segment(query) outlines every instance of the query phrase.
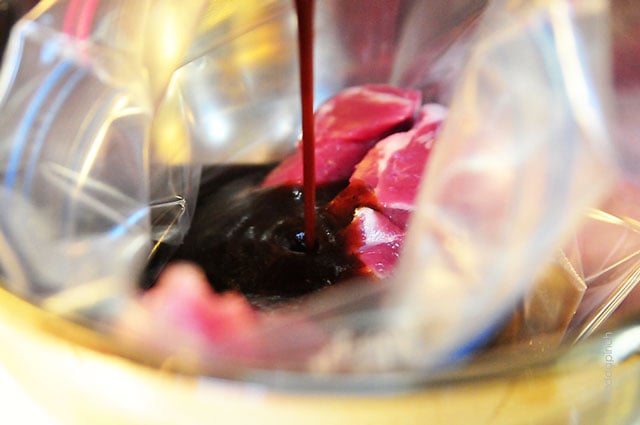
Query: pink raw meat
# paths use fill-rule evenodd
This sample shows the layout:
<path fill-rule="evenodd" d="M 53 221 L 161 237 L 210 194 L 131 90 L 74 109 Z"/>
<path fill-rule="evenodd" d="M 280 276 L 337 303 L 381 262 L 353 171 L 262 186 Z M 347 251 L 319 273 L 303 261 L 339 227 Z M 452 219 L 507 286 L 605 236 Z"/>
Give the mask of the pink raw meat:
<path fill-rule="evenodd" d="M 213 291 L 208 283 L 205 275 L 199 267 L 188 263 L 176 263 L 169 266 L 164 270 L 155 286 L 142 296 L 142 304 L 147 307 L 158 320 L 170 323 L 191 334 L 200 336 L 205 344 L 215 345 L 224 342 L 237 340 L 256 328 L 258 321 L 258 316 L 242 294 L 234 292 L 218 294 Z M 256 347 L 244 347 L 245 350 L 252 351 Z"/>
<path fill-rule="evenodd" d="M 355 254 L 364 266 L 360 272 L 364 275 L 372 275 L 378 278 L 386 277 L 393 269 L 397 261 L 404 236 L 404 231 L 397 226 L 382 214 L 368 207 L 355 209 L 353 220 L 345 229 L 345 239 L 349 248 L 348 254 Z"/>
<path fill-rule="evenodd" d="M 421 179 L 436 135 L 446 115 L 446 110 L 442 105 L 430 104 L 422 107 L 417 121 L 413 128 L 406 132 L 392 134 L 375 145 L 356 166 L 348 187 L 332 201 L 330 208 L 336 214 L 343 214 L 347 210 L 362 206 L 366 206 L 379 210 L 401 228 L 405 230 L 410 214 L 415 208 L 415 202 Z"/>
<path fill-rule="evenodd" d="M 232 359 L 262 363 L 271 366 L 283 356 L 289 361 L 306 358 L 325 344 L 327 339 L 326 333 L 294 310 L 263 312 L 254 309 L 243 295 L 237 292 L 216 293 L 211 288 L 203 271 L 199 266 L 186 262 L 178 262 L 170 265 L 162 272 L 155 286 L 141 296 L 140 303 L 147 314 L 140 316 L 135 309 L 124 313 L 119 324 L 123 336 L 134 335 L 137 340 L 161 349 L 174 348 L 174 344 L 178 344 L 179 351 L 194 349 Z"/>
<path fill-rule="evenodd" d="M 382 138 L 396 131 L 405 130 L 411 126 L 421 101 L 421 92 L 382 85 L 366 85 L 347 89 L 323 104 L 315 113 L 316 171 L 317 185 L 347 179 L 352 173 L 354 167 L 374 144 Z M 269 186 L 289 184 L 302 184 L 303 167 L 302 162 L 302 148 L 299 142 L 297 149 L 266 177 L 263 186 Z"/>
<path fill-rule="evenodd" d="M 410 131 L 393 134 L 382 140 L 368 152 L 361 162 L 357 164 L 348 186 L 330 203 L 329 208 L 334 215 L 344 217 L 354 210 L 352 222 L 345 228 L 346 244 L 348 252 L 357 256 L 364 266 L 362 273 L 381 278 L 387 276 L 394 268 L 398 258 L 410 214 L 415 210 L 415 203 L 422 176 L 437 132 L 446 114 L 446 109 L 439 105 L 431 104 L 421 108 L 418 121 Z"/>

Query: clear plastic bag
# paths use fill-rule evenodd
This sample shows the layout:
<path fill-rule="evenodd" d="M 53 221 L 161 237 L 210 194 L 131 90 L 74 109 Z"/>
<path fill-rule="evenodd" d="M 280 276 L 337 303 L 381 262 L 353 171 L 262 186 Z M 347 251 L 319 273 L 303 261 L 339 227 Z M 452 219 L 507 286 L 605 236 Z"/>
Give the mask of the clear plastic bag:
<path fill-rule="evenodd" d="M 341 370 L 362 371 L 414 368 L 431 369 L 464 357 L 489 341 L 508 318 L 565 237 L 582 221 L 584 209 L 598 202 L 613 184 L 616 175 L 608 121 L 611 90 L 609 78 L 607 8 L 605 2 L 584 2 L 577 6 L 564 2 L 497 2 L 493 2 L 483 14 L 470 44 L 466 37 L 450 39 L 449 51 L 430 62 L 420 81 L 429 81 L 440 69 L 460 69 L 450 105 L 450 114 L 426 170 L 419 205 L 409 228 L 398 273 L 388 284 L 360 290 L 360 295 L 334 294 L 341 302 L 323 300 L 319 312 L 309 318 L 325 323 L 332 340 L 309 362 L 315 371 Z M 447 99 L 446 90 L 435 92 Z M 404 63 L 395 67 L 412 69 Z M 454 30 L 449 35 L 466 34 Z"/>
<path fill-rule="evenodd" d="M 293 5 L 289 0 L 267 0 L 257 8 L 247 3 L 226 1 L 211 3 L 211 16 L 207 16 L 187 56 L 186 62 L 174 75 L 173 84 L 177 93 L 170 102 L 183 108 L 191 141 L 192 157 L 198 163 L 266 163 L 278 160 L 291 149 L 297 140 L 300 131 L 299 80 L 296 52 L 297 38 Z M 473 26 L 473 21 L 486 5 L 486 0 L 466 0 L 453 3 L 440 0 L 420 1 L 318 1 L 316 13 L 315 78 L 316 106 L 346 87 L 367 83 L 385 83 L 421 89 L 426 100 L 448 102 L 452 85 L 466 49 L 463 42 Z M 457 49 L 448 49 L 456 41 Z"/>
<path fill-rule="evenodd" d="M 398 280 L 398 327 L 406 326 L 410 335 L 423 334 L 423 345 L 414 356 L 428 365 L 439 362 L 443 355 L 466 351 L 466 346 L 484 335 L 503 320 L 512 306 L 523 296 L 535 276 L 570 229 L 580 221 L 584 208 L 598 202 L 613 182 L 615 171 L 607 122 L 610 88 L 607 52 L 609 48 L 606 3 L 593 1 L 577 4 L 551 2 L 493 2 L 486 11 L 451 105 L 451 112 L 427 170 L 417 213 L 409 230 Z"/>
<path fill-rule="evenodd" d="M 3 71 L 3 112 L 1 120 L 2 160 L 3 234 L 16 261 L 3 269 L 20 269 L 24 279 L 7 279 L 11 285 L 20 285 L 20 292 L 49 295 L 65 289 L 91 283 L 108 287 L 115 281 L 122 281 L 121 266 L 140 256 L 147 244 L 149 228 L 147 208 L 148 190 L 143 182 L 147 179 L 144 166 L 144 142 L 151 117 L 151 108 L 142 83 L 141 69 L 129 66 L 124 57 L 97 46 L 87 46 L 79 53 L 63 36 L 36 22 L 24 21 L 13 29 L 21 38 L 12 40 Z M 46 55 L 39 49 L 47 45 Z M 106 260 L 94 264 L 96 257 Z"/>
<path fill-rule="evenodd" d="M 612 131 L 618 175 L 612 189 L 608 191 L 603 201 L 584 213 L 584 218 L 562 247 L 549 269 L 538 278 L 524 299 L 525 304 L 511 322 L 507 331 L 509 341 L 535 341 L 537 346 L 543 340 L 547 347 L 554 348 L 560 343 L 569 344 L 584 340 L 607 324 L 613 314 L 613 321 L 627 320 L 639 311 L 637 295 L 639 289 L 638 260 L 640 241 L 638 222 L 638 201 L 640 192 L 637 181 L 638 172 L 634 134 L 638 79 L 637 66 L 640 55 L 635 47 L 634 24 L 640 23 L 640 10 L 632 2 L 614 1 L 608 5 L 611 45 L 610 65 L 613 96 L 609 103 L 611 112 L 606 118 Z"/>
<path fill-rule="evenodd" d="M 166 52 L 165 45 L 153 39 L 154 25 L 192 26 L 202 2 L 194 2 L 180 9 L 173 2 L 155 2 L 153 11 L 145 0 L 120 3 L 70 1 L 42 2 L 14 26 L 3 64 L 0 84 L 2 115 L 0 119 L 0 173 L 2 177 L 2 251 L 1 268 L 9 286 L 21 294 L 43 301 L 49 308 L 65 312 L 96 305 L 130 291 L 132 282 L 146 260 L 149 251 L 151 226 L 149 206 L 155 200 L 150 195 L 150 181 L 167 180 L 164 169 L 150 163 L 149 131 L 159 97 L 164 93 L 168 78 L 189 42 L 186 34 L 174 33 L 175 52 Z M 166 201 L 166 191 L 177 191 L 182 197 L 187 180 L 181 175 L 176 187 L 164 184 L 161 191 L 153 190 L 158 205 Z M 152 15 L 154 19 L 145 26 L 146 19 Z"/>
<path fill-rule="evenodd" d="M 572 1 L 459 1 L 326 1 L 318 3 L 317 99 L 319 103 L 345 86 L 367 82 L 386 82 L 422 90 L 425 100 L 446 103 L 451 111 L 427 169 L 398 270 L 394 278 L 378 284 L 348 285 L 311 299 L 293 313 L 285 311 L 246 334 L 204 353 L 198 345 L 188 356 L 203 358 L 211 368 L 226 362 L 321 371 L 374 371 L 404 368 L 428 370 L 457 361 L 487 342 L 528 292 L 535 278 L 583 219 L 584 208 L 596 205 L 614 183 L 618 169 L 610 134 L 613 87 L 609 70 L 609 12 L 605 0 Z M 88 282 L 115 280 L 133 285 L 135 272 L 141 268 L 146 244 L 168 233 L 174 244 L 187 227 L 201 163 L 268 162 L 278 159 L 294 144 L 298 130 L 297 79 L 294 53 L 293 8 L 289 2 L 272 0 L 253 10 L 237 2 L 211 3 L 189 51 L 161 64 L 160 42 L 149 47 L 150 28 L 139 43 L 117 50 L 116 58 L 135 57 L 124 86 L 130 97 L 143 106 L 145 121 L 135 119 L 134 127 L 142 131 L 112 157 L 83 163 L 92 174 L 102 169 L 117 182 L 107 181 L 117 194 L 127 194 L 123 207 L 109 199 L 70 220 L 63 212 L 91 192 L 92 186 L 81 186 L 79 192 L 62 191 L 62 199 L 52 203 L 46 186 L 46 200 L 20 195 L 31 169 L 19 167 L 19 187 L 12 183 L 11 153 L 22 150 L 11 129 L 29 114 L 4 100 L 3 112 L 11 112 L 2 123 L 4 195 L 20 201 L 4 203 L 1 265 L 11 285 L 27 294 L 34 293 L 33 282 L 55 282 L 46 289 L 58 294 Z M 173 341 L 159 340 L 168 328 L 144 313 L 118 330 L 137 340 L 144 334 L 170 352 L 187 350 L 193 341 L 176 328 Z M 8 93 L 23 85 L 19 68 L 4 69 L 4 97 L 30 102 L 46 84 L 48 68 L 22 96 Z M 53 217 L 40 224 L 44 234 L 55 234 L 33 245 L 31 233 L 19 225 L 21 218 L 38 214 L 45 204 Z M 119 210 L 100 230 L 58 235 L 59 230 L 105 216 L 103 205 Z M 82 257 L 74 249 L 59 257 L 54 244 L 70 236 L 72 241 L 88 241 L 98 247 Z M 120 80 L 92 65 L 89 69 L 111 91 Z M 101 25 L 93 43 L 114 46 L 107 34 L 122 32 Z M 87 91 L 78 92 L 83 110 L 98 101 Z M 87 45 L 62 38 L 76 55 Z M 161 227 L 151 228 L 150 212 L 156 206 Z M 247 354 L 246 340 L 268 342 Z M 104 244 L 113 229 L 121 246 Z M 163 69 L 156 79 L 145 80 L 145 71 Z M 108 282 L 105 292 L 89 291 L 97 300 L 114 289 Z M 51 143 L 55 152 L 71 150 L 65 143 Z M 86 56 L 91 64 L 104 56 L 102 51 Z M 62 164 L 73 163 L 75 150 L 63 156 Z M 48 170 L 44 161 L 37 159 L 38 173 Z M 17 48 L 9 64 L 21 62 Z M 66 275 L 89 269 L 94 275 Z M 148 18 L 155 26 L 165 14 Z M 145 144 L 145 131 L 150 131 L 152 143 Z M 33 277 L 35 269 L 51 275 Z M 98 120 L 108 122 L 113 110 Z M 134 166 L 123 166 L 122 160 L 133 161 Z M 137 109 L 124 108 L 126 117 Z M 48 44 L 41 40 L 34 52 Z M 19 26 L 15 40 L 23 39 Z M 65 267 L 49 268 L 54 261 Z M 72 119 L 85 119 L 80 111 Z"/>

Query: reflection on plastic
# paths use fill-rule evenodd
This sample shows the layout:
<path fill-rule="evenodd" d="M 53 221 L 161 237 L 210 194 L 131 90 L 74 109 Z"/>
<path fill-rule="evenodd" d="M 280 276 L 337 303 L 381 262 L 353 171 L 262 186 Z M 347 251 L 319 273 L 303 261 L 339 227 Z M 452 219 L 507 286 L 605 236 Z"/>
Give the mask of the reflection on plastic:
<path fill-rule="evenodd" d="M 374 344 L 371 349 L 385 351 L 389 362 L 429 368 L 440 365 L 444 359 L 466 354 L 476 341 L 505 319 L 570 228 L 578 222 L 585 207 L 597 203 L 611 185 L 615 174 L 608 130 L 606 102 L 610 92 L 605 52 L 607 48 L 606 2 L 588 2 L 572 6 L 564 2 L 539 2 L 510 8 L 507 2 L 494 2 L 483 15 L 478 33 L 452 102 L 449 116 L 427 169 L 419 205 L 410 227 L 399 271 L 394 283 L 399 289 L 390 296 L 394 311 L 388 328 L 382 331 L 389 343 Z M 366 368 L 366 351 L 359 353 L 357 363 L 346 350 L 346 359 L 333 359 Z"/>
<path fill-rule="evenodd" d="M 12 288 L 25 296 L 41 299 L 48 306 L 62 312 L 96 305 L 129 292 L 134 278 L 147 258 L 151 234 L 150 206 L 175 205 L 175 199 L 191 195 L 183 186 L 191 183 L 182 175 L 195 173 L 190 169 L 165 171 L 167 164 L 157 164 L 149 148 L 149 135 L 156 101 L 164 92 L 170 75 L 182 58 L 203 1 L 193 1 L 183 7 L 169 1 L 154 2 L 153 19 L 147 19 L 151 9 L 147 1 L 119 2 L 43 1 L 13 28 L 3 67 L 0 88 L 2 95 L 2 116 L 0 120 L 0 161 L 2 209 L 1 268 Z M 153 25 L 181 28 L 172 39 L 173 50 L 168 51 L 153 34 L 160 33 Z M 176 173 L 180 176 L 177 185 L 166 184 Z"/>

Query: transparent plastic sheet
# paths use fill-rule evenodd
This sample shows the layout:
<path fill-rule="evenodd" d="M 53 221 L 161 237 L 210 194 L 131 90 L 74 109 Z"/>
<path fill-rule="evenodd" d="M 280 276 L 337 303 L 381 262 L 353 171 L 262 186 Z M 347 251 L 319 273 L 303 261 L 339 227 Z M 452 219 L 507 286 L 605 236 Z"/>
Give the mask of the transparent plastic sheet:
<path fill-rule="evenodd" d="M 582 223 L 569 238 L 543 272 L 537 276 L 533 284 L 517 307 L 514 315 L 497 338 L 499 343 L 530 342 L 538 349 L 557 349 L 559 344 L 571 345 L 587 339 L 604 327 L 610 327 L 611 316 L 615 314 L 614 321 L 629 320 L 640 311 L 637 295 L 639 291 L 640 229 L 638 218 L 639 187 L 627 180 L 620 180 L 599 207 L 588 210 Z"/>
<path fill-rule="evenodd" d="M 298 68 L 296 55 L 297 36 L 292 2 L 288 0 L 266 0 L 258 8 L 245 2 L 220 1 L 212 2 L 182 67 L 175 73 L 172 83 L 176 93 L 167 101 L 175 109 L 181 109 L 181 115 L 174 115 L 173 120 L 185 121 L 190 140 L 191 157 L 199 163 L 268 163 L 282 158 L 297 142 L 300 128 Z M 468 46 L 466 41 L 476 19 L 486 4 L 486 0 L 464 0 L 451 3 L 441 0 L 419 1 L 398 0 L 350 1 L 325 0 L 318 3 L 316 8 L 315 83 L 315 101 L 317 106 L 346 87 L 368 83 L 388 83 L 422 90 L 425 101 L 449 102 L 452 87 Z M 455 41 L 457 48 L 449 49 Z"/>
<path fill-rule="evenodd" d="M 639 214 L 640 187 L 637 180 L 638 172 L 636 157 L 635 122 L 637 95 L 639 54 L 634 35 L 635 28 L 640 22 L 640 10 L 634 2 L 615 1 L 610 3 L 612 81 L 614 93 L 610 121 L 620 174 L 613 188 L 597 206 L 587 211 L 583 221 L 557 255 L 550 268 L 555 275 L 555 279 L 543 275 L 534 284 L 525 298 L 520 314 L 516 314 L 507 329 L 508 340 L 539 341 L 544 333 L 556 333 L 551 345 L 580 342 L 611 322 L 610 317 L 615 314 L 614 321 L 628 320 L 636 315 L 640 307 L 638 295 L 640 291 L 638 265 L 640 251 Z"/>
<path fill-rule="evenodd" d="M 14 26 L 3 64 L 1 81 L 0 156 L 2 182 L 2 270 L 8 285 L 18 293 L 42 301 L 47 308 L 66 313 L 79 308 L 92 307 L 131 291 L 131 283 L 148 256 L 151 228 L 150 205 L 158 204 L 173 196 L 184 196 L 186 181 L 181 174 L 175 185 L 163 184 L 161 191 L 156 190 L 150 195 L 159 180 L 167 181 L 166 164 L 159 164 L 149 145 L 149 131 L 158 100 L 163 95 L 168 80 L 189 43 L 189 36 L 203 2 L 194 1 L 179 7 L 173 2 L 140 1 L 110 2 L 69 0 L 42 2 Z M 157 38 L 156 33 L 171 34 L 173 52 Z"/>
<path fill-rule="evenodd" d="M 353 363 L 366 369 L 369 350 L 384 349 L 390 362 L 429 368 L 441 365 L 443 361 L 465 356 L 483 343 L 506 319 L 512 307 L 526 292 L 538 272 L 570 229 L 581 220 L 584 208 L 598 202 L 613 182 L 615 170 L 607 125 L 609 86 L 607 9 L 605 2 L 497 2 L 491 3 L 483 18 L 453 99 L 450 112 L 425 174 L 418 210 L 414 213 L 390 300 L 391 309 L 388 329 L 369 346 Z M 342 350 L 349 357 L 359 350 Z"/>
<path fill-rule="evenodd" d="M 234 363 L 323 371 L 350 370 L 374 371 L 416 367 L 426 369 L 457 360 L 481 345 L 508 317 L 509 312 L 530 286 L 534 276 L 581 218 L 584 206 L 594 205 L 615 177 L 608 137 L 608 10 L 602 1 L 495 2 L 484 12 L 485 1 L 448 2 L 442 1 L 368 2 L 365 9 L 352 2 L 325 1 L 319 10 L 319 102 L 345 86 L 367 82 L 385 82 L 422 89 L 425 98 L 451 104 L 451 114 L 431 163 L 398 276 L 389 282 L 347 285 L 310 300 L 294 313 L 285 311 L 265 322 L 253 335 L 239 335 L 237 339 L 202 353 L 191 337 L 174 328 L 171 342 L 165 338 L 171 326 L 141 316 L 141 329 L 119 329 L 138 342 L 147 336 L 165 352 L 187 352 L 187 357 L 203 356 L 204 368 L 228 368 Z M 151 129 L 157 174 L 135 176 L 144 187 L 170 188 L 170 193 L 136 198 L 128 211 L 113 226 L 158 200 L 167 199 L 181 211 L 190 207 L 186 196 L 197 182 L 197 165 L 202 162 L 268 161 L 280 156 L 294 140 L 297 129 L 297 93 L 293 49 L 283 48 L 280 56 L 257 49 L 256 54 L 238 57 L 246 62 L 227 62 L 228 58 L 246 50 L 247 37 L 256 42 L 266 34 L 252 32 L 275 18 L 275 40 L 292 43 L 292 5 L 274 1 L 266 4 L 263 17 L 246 25 L 219 10 L 210 13 L 225 18 L 201 29 L 207 37 L 219 30 L 218 44 L 195 44 L 163 95 L 147 94 L 154 121 Z M 241 73 L 239 97 L 214 96 L 207 66 L 225 75 L 224 62 Z M 236 124 L 241 133 L 208 144 L 221 130 L 211 126 L 211 112 L 223 113 L 232 105 L 222 124 Z M 105 272 L 128 281 L 141 260 L 129 255 L 121 264 L 105 263 Z M 2 265 L 11 283 L 32 281 L 24 272 L 18 259 Z M 284 124 L 274 133 L 254 144 L 251 134 L 261 122 Z M 248 110 L 264 98 L 285 93 L 284 107 Z M 383 22 L 371 31 L 352 31 L 347 22 L 368 23 Z M 128 233 L 148 242 L 149 227 L 130 228 Z M 269 344 L 248 354 L 246 341 L 258 338 Z M 86 257 L 91 266 L 114 252 L 107 250 Z M 270 56 L 283 59 L 267 70 L 259 59 Z M 8 239 L 3 245 L 10 259 L 19 245 Z M 148 70 L 159 53 L 144 49 Z M 207 114 L 195 115 L 220 99 L 224 100 Z M 280 85 L 263 87 L 275 74 Z M 257 66 L 258 78 L 252 78 L 250 64 Z M 363 9 L 368 20 L 355 20 Z M 394 39 L 392 47 L 379 41 Z M 195 97 L 210 92 L 212 99 Z M 176 186 L 162 184 L 175 178 Z M 22 215 L 13 214 L 14 224 Z M 110 171 L 121 171 L 117 163 Z M 177 238 L 184 228 L 178 225 Z"/>

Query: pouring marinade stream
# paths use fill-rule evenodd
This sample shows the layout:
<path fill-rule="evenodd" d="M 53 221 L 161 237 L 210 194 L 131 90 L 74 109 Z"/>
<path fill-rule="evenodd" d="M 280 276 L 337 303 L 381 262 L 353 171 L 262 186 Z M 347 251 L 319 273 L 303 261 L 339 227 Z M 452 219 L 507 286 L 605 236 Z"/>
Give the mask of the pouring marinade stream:
<path fill-rule="evenodd" d="M 315 161 L 314 116 L 313 112 L 314 94 L 313 53 L 314 35 L 314 0 L 295 0 L 298 22 L 300 85 L 302 120 L 303 171 L 304 223 L 305 231 L 304 238 L 307 252 L 312 252 L 316 246 L 315 228 L 316 224 L 315 209 L 316 190 L 315 175 Z"/>

